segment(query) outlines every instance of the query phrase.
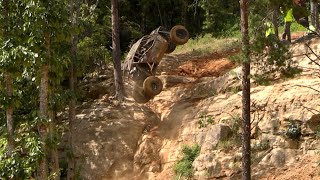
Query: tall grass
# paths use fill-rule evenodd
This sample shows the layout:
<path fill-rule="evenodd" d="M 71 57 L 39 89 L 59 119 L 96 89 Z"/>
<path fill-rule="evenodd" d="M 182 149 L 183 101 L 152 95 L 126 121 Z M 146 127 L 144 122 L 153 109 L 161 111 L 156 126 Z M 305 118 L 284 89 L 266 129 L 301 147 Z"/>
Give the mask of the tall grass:
<path fill-rule="evenodd" d="M 239 48 L 240 44 L 237 38 L 216 38 L 209 34 L 206 34 L 206 35 L 199 37 L 194 38 L 189 40 L 187 43 L 181 46 L 178 46 L 174 53 L 177 54 L 183 54 L 200 55 L 198 56 L 209 54 L 216 52 L 223 52 L 238 48 Z"/>
<path fill-rule="evenodd" d="M 189 40 L 186 44 L 179 46 L 177 46 L 176 51 L 175 49 L 174 54 L 186 54 L 198 56 L 203 56 L 216 52 L 224 52 L 239 48 L 240 46 L 240 41 L 239 39 L 241 38 L 240 31 L 235 31 L 232 33 L 228 32 L 228 34 L 233 34 L 233 37 L 222 37 L 220 38 L 214 37 L 210 34 L 207 34 L 193 38 L 189 39 Z M 296 22 L 293 22 L 291 26 L 291 32 L 306 31 L 306 29 L 302 26 Z M 284 29 L 283 25 L 279 25 L 279 34 L 281 35 L 284 30 Z"/>
<path fill-rule="evenodd" d="M 290 28 L 291 32 L 306 31 L 307 31 L 306 28 L 305 28 L 301 25 L 296 22 L 294 22 L 292 23 Z M 279 31 L 281 34 L 284 30 L 284 26 L 279 26 Z"/>

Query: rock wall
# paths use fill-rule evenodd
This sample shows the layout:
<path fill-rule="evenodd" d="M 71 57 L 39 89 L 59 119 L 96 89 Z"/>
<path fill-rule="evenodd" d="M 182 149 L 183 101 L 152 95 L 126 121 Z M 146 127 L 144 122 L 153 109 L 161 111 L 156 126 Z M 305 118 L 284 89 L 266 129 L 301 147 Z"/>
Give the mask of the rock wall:
<path fill-rule="evenodd" d="M 128 104 L 120 106 L 115 106 L 108 101 L 104 101 L 100 99 L 92 102 L 84 103 L 82 106 L 77 108 L 82 110 L 77 115 L 77 122 L 74 128 L 75 133 L 74 137 L 75 153 L 77 160 L 78 172 L 81 178 L 86 179 L 127 179 L 132 177 L 135 169 L 134 155 L 138 150 L 141 143 L 141 135 L 147 132 L 151 125 L 159 120 L 158 116 L 145 107 L 139 107 Z M 141 156 L 141 161 L 148 161 L 144 160 L 144 156 Z"/>
<path fill-rule="evenodd" d="M 99 99 L 83 105 L 77 115 L 77 119 L 75 143 L 78 160 L 81 169 L 80 174 L 84 179 L 173 179 L 175 175 L 172 168 L 181 156 L 181 149 L 183 145 L 190 145 L 199 144 L 201 148 L 200 154 L 193 163 L 195 179 L 217 178 L 238 179 L 241 174 L 241 151 L 238 128 L 241 111 L 240 70 L 237 68 L 219 77 L 207 77 L 197 78 L 178 75 L 162 72 L 160 76 L 165 85 L 164 91 L 147 104 L 141 105 L 134 103 L 130 99 L 120 106 L 114 106 L 110 102 Z M 300 163 L 307 156 L 312 156 L 316 161 L 320 142 L 316 135 L 320 121 L 320 94 L 318 90 L 320 86 L 320 79 L 317 75 L 319 67 L 304 56 L 300 55 L 309 52 L 311 58 L 315 58 L 307 47 L 301 43 L 292 44 L 293 58 L 303 70 L 302 74 L 292 79 L 279 80 L 268 86 L 261 86 L 255 85 L 251 90 L 252 112 L 252 152 L 253 176 L 258 179 L 269 178 L 265 175 L 276 169 Z M 171 72 L 178 67 L 177 63 L 183 64 L 184 60 L 173 56 L 169 56 L 173 61 L 163 61 L 159 68 L 166 71 Z M 301 129 L 301 135 L 296 139 L 288 138 L 288 129 L 293 125 Z M 319 51 L 319 39 L 307 41 L 315 51 Z M 212 118 L 210 122 L 207 118 Z"/>

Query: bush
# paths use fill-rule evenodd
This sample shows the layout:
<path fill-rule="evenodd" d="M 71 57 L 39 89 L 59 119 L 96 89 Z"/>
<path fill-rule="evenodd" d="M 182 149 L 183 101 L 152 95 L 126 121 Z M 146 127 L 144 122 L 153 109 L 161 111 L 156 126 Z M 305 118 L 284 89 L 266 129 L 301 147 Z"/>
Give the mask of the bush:
<path fill-rule="evenodd" d="M 6 133 L 3 133 L 0 137 L 0 179 L 9 179 L 18 177 L 22 179 L 32 179 L 33 174 L 36 170 L 38 160 L 43 156 L 43 150 L 41 147 L 41 142 L 36 132 L 31 130 L 35 127 L 25 122 L 25 124 L 18 125 L 17 130 L 18 130 L 15 137 L 15 149 L 9 154 L 7 150 L 8 144 L 7 140 Z"/>
<path fill-rule="evenodd" d="M 213 116 L 211 115 L 207 115 L 207 113 L 201 113 L 200 117 L 199 115 L 198 125 L 199 123 L 199 128 L 204 128 L 208 126 L 209 124 L 213 124 L 214 122 Z"/>
<path fill-rule="evenodd" d="M 197 144 L 192 147 L 185 146 L 182 148 L 182 152 L 184 155 L 174 166 L 174 170 L 176 175 L 187 177 L 192 177 L 193 175 L 193 169 L 192 164 L 195 159 L 199 154 L 200 152 L 200 146 Z"/>
<path fill-rule="evenodd" d="M 301 129 L 300 125 L 296 122 L 292 121 L 290 121 L 288 127 L 287 126 L 286 136 L 287 134 L 288 138 L 293 139 L 299 139 L 301 135 Z"/>
<path fill-rule="evenodd" d="M 241 146 L 241 137 L 239 131 L 241 127 L 241 123 L 242 123 L 240 115 L 236 114 L 238 115 L 233 116 L 229 123 L 227 124 L 230 124 L 231 132 L 232 132 L 232 136 L 225 140 L 219 141 L 218 145 L 217 143 L 217 148 L 220 149 L 221 149 L 225 152 L 229 152 L 235 148 L 237 148 Z"/>
<path fill-rule="evenodd" d="M 270 148 L 270 141 L 266 139 L 265 139 L 260 142 L 252 145 L 251 150 L 253 153 L 258 152 L 260 152 L 266 150 Z"/>

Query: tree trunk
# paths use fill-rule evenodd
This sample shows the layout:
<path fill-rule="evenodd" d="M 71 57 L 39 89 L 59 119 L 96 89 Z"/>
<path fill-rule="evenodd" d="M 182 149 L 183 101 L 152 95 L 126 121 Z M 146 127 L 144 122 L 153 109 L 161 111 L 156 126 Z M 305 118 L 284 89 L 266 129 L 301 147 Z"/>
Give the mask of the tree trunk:
<path fill-rule="evenodd" d="M 59 154 L 57 148 L 57 144 L 53 144 L 53 145 L 50 149 L 51 160 L 50 165 L 50 174 L 52 174 L 54 175 L 52 179 L 55 180 L 60 180 L 60 176 L 59 161 Z M 50 111 L 49 113 L 49 117 L 50 121 L 49 126 L 50 137 L 53 141 L 54 140 L 56 135 L 55 124 L 55 113 L 54 111 Z"/>
<path fill-rule="evenodd" d="M 11 99 L 13 94 L 13 82 L 12 75 L 8 72 L 7 72 L 4 74 L 5 78 L 5 85 L 7 96 L 10 100 L 10 104 L 6 107 L 6 119 L 7 123 L 8 141 L 8 151 L 10 155 L 13 151 L 14 149 L 14 131 L 13 112 L 13 108 Z M 5 0 L 2 2 L 3 10 L 4 8 L 3 15 L 6 20 L 6 22 L 8 22 L 9 14 L 9 0 Z M 6 23 L 4 26 L 4 31 L 3 35 L 5 39 L 6 38 L 8 37 L 7 31 L 8 33 L 8 26 Z"/>
<path fill-rule="evenodd" d="M 69 83 L 69 87 L 70 91 L 72 94 L 69 104 L 69 118 L 68 116 L 69 122 L 69 130 L 68 143 L 69 147 L 68 148 L 70 152 L 70 155 L 68 155 L 68 164 L 67 179 L 70 180 L 74 180 L 75 178 L 75 163 L 74 154 L 73 135 L 73 126 L 75 119 L 76 112 L 75 111 L 76 101 L 76 97 L 74 96 L 75 92 L 75 87 L 76 81 L 75 72 L 74 61 L 75 63 L 77 48 L 76 50 L 77 40 L 77 36 L 74 36 L 72 42 L 71 55 L 72 53 L 72 61 L 70 66 Z"/>
<path fill-rule="evenodd" d="M 13 93 L 13 82 L 12 77 L 10 73 L 5 73 L 5 78 L 6 90 L 8 98 L 10 103 L 6 109 L 7 130 L 8 134 L 8 151 L 10 155 L 13 152 L 14 148 L 14 128 L 13 115 L 13 111 L 12 98 L 11 100 Z"/>
<path fill-rule="evenodd" d="M 76 68 L 75 64 L 77 59 L 77 52 L 78 36 L 75 34 L 72 35 L 71 46 L 71 63 L 69 69 L 70 70 L 69 75 L 69 87 L 70 91 L 72 94 L 69 104 L 69 116 L 68 114 L 69 124 L 68 145 L 68 149 L 70 153 L 67 157 L 68 161 L 67 178 L 69 180 L 74 180 L 75 178 L 75 163 L 74 152 L 73 131 L 73 125 L 75 121 L 76 109 L 76 96 L 74 96 L 75 92 L 76 76 Z M 72 14 L 70 18 L 71 18 L 72 26 L 75 27 L 78 25 L 79 6 L 79 2 L 75 2 L 72 0 L 70 2 L 70 6 Z"/>
<path fill-rule="evenodd" d="M 249 45 L 248 22 L 248 0 L 240 0 L 241 20 L 242 45 L 242 50 L 244 59 L 242 65 L 242 121 L 242 167 L 243 171 L 242 175 L 242 179 L 247 180 L 251 180 L 251 169 L 250 164 L 251 166 L 250 155 L 250 133 L 251 129 L 250 124 L 250 72 L 250 54 Z"/>
<path fill-rule="evenodd" d="M 278 18 L 279 14 L 279 6 L 275 6 L 277 5 L 273 6 L 272 22 L 274 27 L 276 37 L 279 38 Z"/>
<path fill-rule="evenodd" d="M 43 65 L 41 68 L 41 75 L 40 94 L 40 118 L 43 119 L 48 119 L 48 77 L 49 69 L 48 65 Z M 42 122 L 38 123 L 38 131 L 40 138 L 42 142 L 43 143 L 42 148 L 44 152 L 44 156 L 40 159 L 39 164 L 37 175 L 37 180 L 42 180 L 47 179 L 48 175 L 47 155 L 46 141 L 47 137 L 48 130 L 46 124 Z"/>
<path fill-rule="evenodd" d="M 319 23 L 318 8 L 318 1 L 316 0 L 310 0 L 311 18 L 311 24 L 315 27 L 318 32 L 319 29 Z"/>
<path fill-rule="evenodd" d="M 188 13 L 188 6 L 187 2 L 183 1 L 182 4 L 183 2 L 182 11 L 182 15 L 183 21 L 182 19 L 183 25 L 187 26 L 187 21 L 188 23 L 187 19 Z"/>
<path fill-rule="evenodd" d="M 116 95 L 115 95 L 118 100 L 121 101 L 123 100 L 123 84 L 121 68 L 120 49 L 119 24 L 118 5 L 118 0 L 112 0 L 111 3 L 112 24 L 112 51 L 114 70 L 114 75 L 115 85 Z"/>
<path fill-rule="evenodd" d="M 49 91 L 49 65 L 45 65 L 47 66 L 45 71 L 46 75 L 41 75 L 43 76 L 41 77 L 46 76 L 46 83 L 43 84 L 43 87 L 47 87 L 45 88 L 47 89 L 45 93 L 46 98 L 46 102 L 42 103 L 46 103 L 44 112 L 46 119 L 49 119 L 49 127 L 46 127 L 49 132 L 50 137 L 46 137 L 48 136 L 48 134 L 45 134 L 46 138 L 50 138 L 52 143 L 53 141 L 54 143 L 55 129 L 55 122 L 54 113 L 51 109 L 49 112 L 48 105 L 48 99 L 49 95 L 54 93 L 54 90 L 51 91 L 51 94 Z M 58 153 L 57 146 L 56 144 L 50 144 L 50 148 L 48 149 L 46 144 L 45 143 L 45 148 L 50 154 L 50 168 L 49 166 L 50 171 L 50 175 L 53 175 L 53 179 L 55 180 L 59 180 L 60 178 L 59 161 L 59 157 Z M 47 55 L 47 62 L 50 63 L 51 59 L 51 40 L 50 33 L 45 33 L 45 44 Z M 52 89 L 55 87 L 51 88 Z"/>
<path fill-rule="evenodd" d="M 75 178 L 75 163 L 74 154 L 73 135 L 73 126 L 75 119 L 76 111 L 75 113 L 76 100 L 74 95 L 72 95 L 71 99 L 69 103 L 69 118 L 68 116 L 69 122 L 69 128 L 68 145 L 69 145 L 68 149 L 70 152 L 70 153 L 67 158 L 68 158 L 68 164 L 67 179 L 70 180 L 74 180 Z M 74 62 L 72 62 L 70 67 L 69 84 L 70 92 L 73 94 L 75 93 L 75 86 L 76 80 L 74 70 Z M 72 48 L 72 53 L 73 59 L 76 52 L 75 45 L 73 43 Z"/>

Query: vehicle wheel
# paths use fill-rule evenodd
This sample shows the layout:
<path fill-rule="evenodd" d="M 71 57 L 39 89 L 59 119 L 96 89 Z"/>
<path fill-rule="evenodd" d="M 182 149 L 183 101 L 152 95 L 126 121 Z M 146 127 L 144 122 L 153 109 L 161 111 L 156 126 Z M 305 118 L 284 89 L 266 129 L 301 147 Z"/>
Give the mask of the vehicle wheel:
<path fill-rule="evenodd" d="M 134 100 L 138 103 L 147 103 L 151 98 L 151 96 L 147 96 L 142 88 L 143 87 L 140 87 L 136 85 L 135 85 L 133 89 L 133 91 L 132 96 Z"/>
<path fill-rule="evenodd" d="M 170 37 L 172 42 L 178 45 L 180 45 L 184 44 L 188 41 L 189 37 L 189 33 L 187 29 L 183 26 L 181 25 L 177 25 L 173 27 L 170 31 Z"/>
<path fill-rule="evenodd" d="M 162 81 L 158 78 L 154 76 L 149 76 L 151 77 L 146 78 L 143 84 L 143 89 L 146 94 L 147 95 L 152 97 L 159 94 L 162 91 L 163 85 Z"/>
<path fill-rule="evenodd" d="M 165 53 L 169 53 L 168 54 L 173 52 L 176 48 L 176 46 L 173 42 L 169 42 L 168 47 Z"/>

